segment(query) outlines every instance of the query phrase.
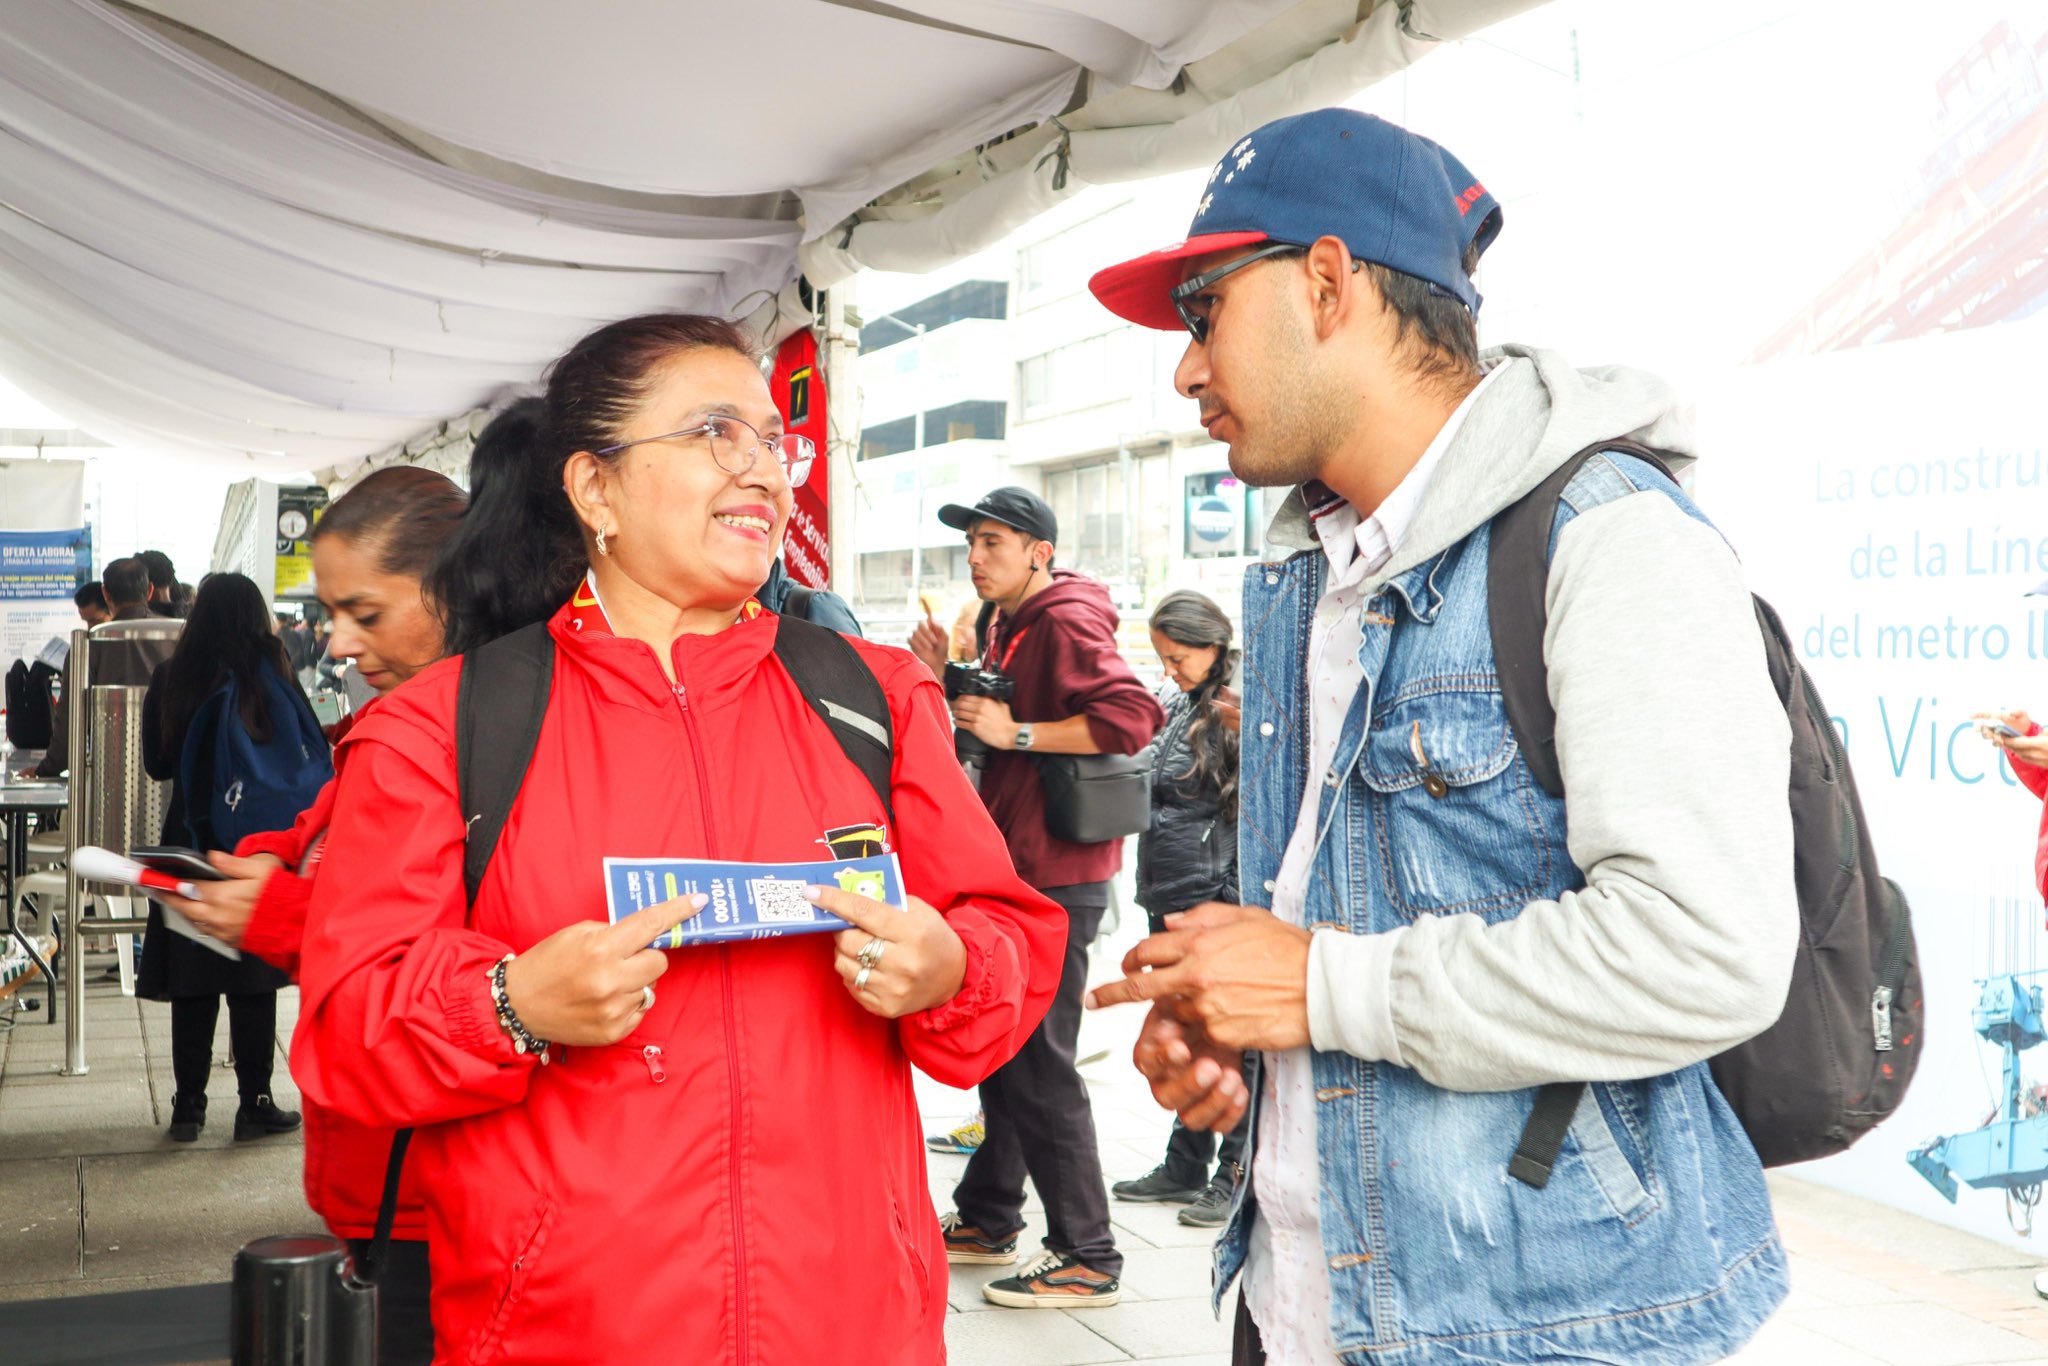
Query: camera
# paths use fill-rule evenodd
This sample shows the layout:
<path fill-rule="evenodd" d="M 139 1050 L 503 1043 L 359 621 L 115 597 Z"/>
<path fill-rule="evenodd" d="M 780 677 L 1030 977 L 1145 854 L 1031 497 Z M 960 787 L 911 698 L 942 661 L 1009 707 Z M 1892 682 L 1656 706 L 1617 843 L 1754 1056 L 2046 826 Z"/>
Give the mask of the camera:
<path fill-rule="evenodd" d="M 948 703 L 962 697 L 985 697 L 1008 703 L 1014 692 L 1015 680 L 999 672 L 961 661 L 951 661 L 946 664 L 942 681 Z M 970 731 L 956 728 L 954 738 L 956 759 L 973 770 L 982 767 L 990 748 Z"/>

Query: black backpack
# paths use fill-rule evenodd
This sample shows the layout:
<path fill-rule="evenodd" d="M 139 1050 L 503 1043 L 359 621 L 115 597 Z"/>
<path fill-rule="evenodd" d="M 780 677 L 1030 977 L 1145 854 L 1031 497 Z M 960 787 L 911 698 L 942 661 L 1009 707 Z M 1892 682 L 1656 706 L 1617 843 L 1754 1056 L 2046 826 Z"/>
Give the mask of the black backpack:
<path fill-rule="evenodd" d="M 468 816 L 464 873 L 467 901 L 473 906 L 483 877 L 534 755 L 551 692 L 556 647 L 544 623 L 531 624 L 467 653 L 458 689 L 456 743 L 461 810 Z M 893 728 L 886 693 L 853 646 L 841 634 L 788 614 L 777 622 L 776 655 L 847 756 L 877 794 L 892 827 Z M 358 1274 L 372 1282 L 383 1264 L 394 1222 L 404 1159 L 413 1131 L 407 1128 L 395 1132 L 371 1246 Z"/>
<path fill-rule="evenodd" d="M 1711 1073 L 1767 1168 L 1841 1152 L 1897 1109 L 1921 1057 L 1923 1010 L 1921 979 L 1908 907 L 1897 885 L 1880 876 L 1845 750 L 1829 715 L 1769 603 L 1753 597 L 1771 679 L 1792 726 L 1790 788 L 1800 932 L 1788 997 L 1780 1019 L 1762 1034 L 1711 1059 Z M 1634 457 L 1670 481 L 1670 496 L 1685 503 L 1663 455 L 1634 442 L 1608 439 L 1582 450 L 1492 522 L 1488 591 L 1491 636 L 1508 717 L 1522 754 L 1539 784 L 1553 797 L 1563 797 L 1543 652 L 1547 576 L 1559 500 L 1582 466 L 1594 458 Z M 1543 1085 L 1510 1167 L 1511 1174 L 1535 1188 L 1547 1184 L 1586 1083 Z M 1589 505 L 1574 492 L 1571 504 L 1581 512 Z"/>
<path fill-rule="evenodd" d="M 9 668 L 5 681 L 6 739 L 16 750 L 45 750 L 51 744 L 53 729 L 52 683 L 58 676 L 57 670 L 39 660 L 32 665 L 18 659 Z"/>

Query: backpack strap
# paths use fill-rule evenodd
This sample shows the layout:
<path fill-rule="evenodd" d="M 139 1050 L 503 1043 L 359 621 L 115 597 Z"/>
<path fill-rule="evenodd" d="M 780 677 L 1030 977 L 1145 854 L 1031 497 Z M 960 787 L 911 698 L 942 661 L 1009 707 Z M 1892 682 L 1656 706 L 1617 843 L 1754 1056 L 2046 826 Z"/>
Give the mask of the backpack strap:
<path fill-rule="evenodd" d="M 459 790 L 466 826 L 464 873 L 467 901 L 473 906 L 483 877 L 523 783 L 539 738 L 551 691 L 555 649 L 545 623 L 533 623 L 471 651 L 464 659 L 457 702 L 456 740 Z"/>
<path fill-rule="evenodd" d="M 893 731 L 887 697 L 875 675 L 844 636 L 794 615 L 779 616 L 774 651 L 808 702 L 831 731 L 849 760 L 859 769 L 880 800 L 889 823 L 895 825 L 891 796 L 893 760 Z"/>
<path fill-rule="evenodd" d="M 815 591 L 807 586 L 792 583 L 786 591 L 779 614 L 808 620 L 811 601 Z"/>
<path fill-rule="evenodd" d="M 1664 456 L 1631 440 L 1613 439 L 1597 442 L 1574 454 L 1536 488 L 1493 518 L 1488 569 L 1488 612 L 1493 651 L 1508 719 L 1523 757 L 1540 786 L 1552 797 L 1563 797 L 1563 785 L 1555 748 L 1556 715 L 1548 694 L 1543 644 L 1547 626 L 1547 574 L 1560 499 L 1590 458 L 1608 452 L 1619 452 L 1648 462 L 1668 478 L 1672 478 Z"/>
<path fill-rule="evenodd" d="M 1643 459 L 1675 483 L 1665 458 L 1650 448 L 1622 438 L 1599 441 L 1574 454 L 1536 488 L 1493 518 L 1488 569 L 1488 612 L 1492 643 L 1505 709 L 1522 756 L 1542 789 L 1557 799 L 1565 794 L 1555 746 L 1556 715 L 1548 693 L 1543 644 L 1547 626 L 1547 575 L 1560 502 L 1589 459 L 1610 451 Z M 1556 1082 L 1541 1086 L 1508 1169 L 1510 1175 L 1537 1190 L 1546 1187 L 1587 1086 L 1582 1082 Z"/>
<path fill-rule="evenodd" d="M 456 739 L 460 808 L 467 818 L 464 864 L 466 901 L 471 907 L 534 755 L 551 693 L 556 648 L 544 622 L 538 621 L 479 647 L 465 655 L 458 689 Z M 357 1270 L 361 1279 L 373 1282 L 386 1263 L 406 1153 L 414 1130 L 408 1126 L 394 1133 L 371 1246 Z"/>

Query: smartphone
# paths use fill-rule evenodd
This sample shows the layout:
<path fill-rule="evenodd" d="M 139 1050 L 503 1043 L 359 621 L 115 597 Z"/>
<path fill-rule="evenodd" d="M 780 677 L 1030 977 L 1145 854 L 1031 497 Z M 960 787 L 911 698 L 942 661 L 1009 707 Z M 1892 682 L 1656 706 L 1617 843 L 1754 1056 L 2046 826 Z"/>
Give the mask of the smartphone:
<path fill-rule="evenodd" d="M 1981 729 L 2009 738 L 2021 738 L 2021 732 L 2006 723 L 1986 720 L 1978 723 Z"/>
<path fill-rule="evenodd" d="M 201 852 L 187 848 L 168 846 L 144 846 L 131 849 L 130 857 L 152 870 L 190 881 L 227 880 L 227 875 L 212 866 Z"/>

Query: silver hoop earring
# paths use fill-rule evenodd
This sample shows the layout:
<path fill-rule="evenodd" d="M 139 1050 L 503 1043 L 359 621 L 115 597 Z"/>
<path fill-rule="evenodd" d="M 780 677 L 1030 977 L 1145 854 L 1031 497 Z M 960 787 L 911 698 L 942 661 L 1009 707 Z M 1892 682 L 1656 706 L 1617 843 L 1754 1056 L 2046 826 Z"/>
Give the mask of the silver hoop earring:
<path fill-rule="evenodd" d="M 600 555 L 608 557 L 610 552 L 607 542 L 607 530 L 599 527 L 595 536 L 596 547 Z"/>

